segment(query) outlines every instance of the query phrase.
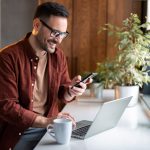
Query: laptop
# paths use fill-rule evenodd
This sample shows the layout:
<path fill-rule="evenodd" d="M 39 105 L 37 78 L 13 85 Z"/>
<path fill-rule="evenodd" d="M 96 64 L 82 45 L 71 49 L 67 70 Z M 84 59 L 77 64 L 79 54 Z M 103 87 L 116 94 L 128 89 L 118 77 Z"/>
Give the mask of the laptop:
<path fill-rule="evenodd" d="M 145 84 L 144 83 L 143 88 L 140 95 L 139 94 L 139 99 L 141 103 L 142 107 L 144 111 L 148 117 L 149 119 L 150 117 L 150 82 L 149 84 Z M 149 68 L 150 70 L 150 67 Z"/>
<path fill-rule="evenodd" d="M 150 112 L 150 95 L 143 94 L 145 95 L 142 95 L 139 97 L 142 102 L 143 100 L 143 102 L 145 106 L 146 108 L 147 106 L 147 108 Z"/>
<path fill-rule="evenodd" d="M 100 106 L 100 109 L 96 115 L 96 116 L 93 121 L 84 120 L 77 122 L 77 126 L 76 127 L 72 132 L 72 137 L 75 138 L 82 139 L 86 139 L 90 137 L 100 133 L 104 131 L 112 128 L 116 126 L 116 125 L 120 119 L 125 109 L 128 105 L 132 97 L 132 96 L 128 97 L 127 97 L 110 101 L 102 103 Z"/>

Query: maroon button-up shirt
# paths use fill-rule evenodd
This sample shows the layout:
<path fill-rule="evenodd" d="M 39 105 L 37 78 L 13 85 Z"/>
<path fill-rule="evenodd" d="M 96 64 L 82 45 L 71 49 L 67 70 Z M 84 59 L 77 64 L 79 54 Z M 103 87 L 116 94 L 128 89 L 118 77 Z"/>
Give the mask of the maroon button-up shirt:
<path fill-rule="evenodd" d="M 33 110 L 33 105 L 32 101 L 33 95 L 33 88 L 32 83 L 35 83 L 36 71 L 35 66 L 38 66 L 38 61 L 37 57 L 34 52 L 34 51 L 28 41 L 29 33 L 25 39 L 18 42 L 3 49 L 0 53 L 0 148 L 3 150 L 8 150 L 9 148 L 13 148 L 19 139 L 22 132 L 27 128 L 32 126 L 33 122 L 37 115 Z M 48 73 L 48 98 L 47 100 L 48 110 L 44 116 L 50 117 L 54 115 L 57 115 L 58 111 L 58 103 L 57 105 L 58 100 L 66 101 L 63 99 L 64 93 L 71 81 L 68 74 L 68 70 L 66 60 L 62 50 L 57 48 L 55 53 L 52 54 L 48 53 L 48 59 L 46 68 Z"/>

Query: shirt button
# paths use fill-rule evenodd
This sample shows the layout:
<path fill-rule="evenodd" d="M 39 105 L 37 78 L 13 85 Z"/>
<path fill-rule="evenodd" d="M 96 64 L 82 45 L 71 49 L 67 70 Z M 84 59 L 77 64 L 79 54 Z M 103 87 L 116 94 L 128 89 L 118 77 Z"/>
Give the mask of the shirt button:
<path fill-rule="evenodd" d="M 30 59 L 31 63 L 33 60 L 34 59 Z"/>
<path fill-rule="evenodd" d="M 12 150 L 11 146 L 9 149 L 10 150 Z"/>
<path fill-rule="evenodd" d="M 21 133 L 18 134 L 21 135 Z"/>
<path fill-rule="evenodd" d="M 37 57 L 34 59 L 38 60 L 40 58 Z"/>
<path fill-rule="evenodd" d="M 32 83 L 32 86 L 34 86 L 34 83 Z"/>
<path fill-rule="evenodd" d="M 33 98 L 31 101 L 32 102 L 34 102 Z"/>
<path fill-rule="evenodd" d="M 37 69 L 36 65 L 35 67 L 34 65 L 34 69 Z"/>

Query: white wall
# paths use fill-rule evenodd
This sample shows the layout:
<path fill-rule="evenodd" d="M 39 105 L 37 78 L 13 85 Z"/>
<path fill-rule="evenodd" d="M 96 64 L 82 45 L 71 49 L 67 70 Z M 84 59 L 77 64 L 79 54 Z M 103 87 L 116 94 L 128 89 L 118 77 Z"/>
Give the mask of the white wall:
<path fill-rule="evenodd" d="M 37 0 L 0 0 L 1 1 L 0 6 L 1 12 L 0 16 L 1 20 L 1 26 L 0 27 L 1 31 L 0 36 L 1 34 L 0 43 L 0 47 L 3 47 L 20 39 L 21 38 L 23 38 L 27 32 L 31 31 L 32 27 L 32 20 L 36 6 L 37 6 Z"/>

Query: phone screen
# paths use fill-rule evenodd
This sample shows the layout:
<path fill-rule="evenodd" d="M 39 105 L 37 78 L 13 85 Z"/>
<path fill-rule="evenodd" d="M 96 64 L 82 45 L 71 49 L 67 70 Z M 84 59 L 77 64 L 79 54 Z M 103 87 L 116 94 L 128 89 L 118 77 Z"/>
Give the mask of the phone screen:
<path fill-rule="evenodd" d="M 83 78 L 82 79 L 82 80 L 74 85 L 72 86 L 79 87 L 81 86 L 79 85 L 81 82 L 86 83 L 89 78 L 91 78 L 95 77 L 98 73 L 91 73 L 89 74 Z"/>

